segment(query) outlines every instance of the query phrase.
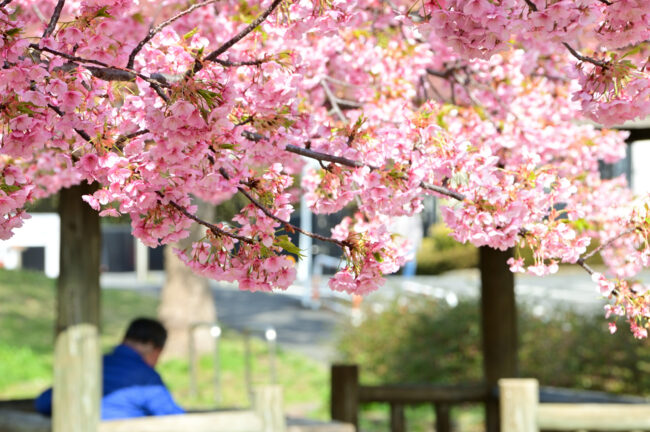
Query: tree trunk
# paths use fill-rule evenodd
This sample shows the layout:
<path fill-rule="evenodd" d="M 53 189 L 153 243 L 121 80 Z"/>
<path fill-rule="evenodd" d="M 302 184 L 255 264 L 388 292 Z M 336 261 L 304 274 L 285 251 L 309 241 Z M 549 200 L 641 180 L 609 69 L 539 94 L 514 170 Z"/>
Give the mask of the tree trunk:
<path fill-rule="evenodd" d="M 93 432 L 97 430 L 100 416 L 101 370 L 99 333 L 100 315 L 100 288 L 99 279 L 101 234 L 98 214 L 82 201 L 82 196 L 94 192 L 96 186 L 83 183 L 60 192 L 59 212 L 61 220 L 60 272 L 57 287 L 57 308 L 55 354 L 54 363 L 53 432 Z"/>
<path fill-rule="evenodd" d="M 166 357 L 188 356 L 189 338 L 189 333 L 193 324 L 200 323 L 212 323 L 216 321 L 216 309 L 213 296 L 208 284 L 208 280 L 193 273 L 173 252 L 174 248 L 185 249 L 191 246 L 192 242 L 201 239 L 204 234 L 204 228 L 194 223 L 189 237 L 178 242 L 167 246 L 164 253 L 164 265 L 166 277 L 162 292 L 161 301 L 158 312 L 159 317 L 168 330 L 168 339 L 164 353 Z M 204 326 L 196 329 L 193 333 L 196 348 L 198 352 L 205 352 L 213 350 L 214 342 L 209 332 L 209 327 Z M 197 212 L 198 217 L 209 221 L 214 218 L 214 206 L 197 200 L 198 207 Z"/>
<path fill-rule="evenodd" d="M 480 258 L 481 286 L 481 319 L 484 370 L 485 380 L 490 390 L 496 389 L 500 378 L 507 378 L 516 377 L 518 372 L 517 359 L 517 319 L 514 284 L 514 274 L 510 271 L 506 262 L 513 254 L 513 250 L 501 251 L 485 247 L 479 248 Z M 499 412 L 498 399 L 492 396 L 486 405 L 486 432 L 499 432 Z"/>

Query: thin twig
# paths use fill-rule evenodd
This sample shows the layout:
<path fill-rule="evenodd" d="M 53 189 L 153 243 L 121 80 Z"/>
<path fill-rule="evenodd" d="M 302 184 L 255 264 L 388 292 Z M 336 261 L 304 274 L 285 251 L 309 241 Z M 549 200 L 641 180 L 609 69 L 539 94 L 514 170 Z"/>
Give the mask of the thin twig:
<path fill-rule="evenodd" d="M 579 53 L 567 43 L 563 41 L 563 44 L 569 51 L 574 57 L 583 62 L 587 62 L 605 69 L 609 68 L 609 63 L 586 56 L 584 56 Z"/>
<path fill-rule="evenodd" d="M 620 233 L 599 246 L 590 252 L 579 258 L 578 263 L 583 262 L 583 263 L 590 258 L 604 249 L 608 247 L 621 238 L 633 233 L 638 229 L 634 227 L 626 230 Z"/>
<path fill-rule="evenodd" d="M 86 141 L 90 143 L 92 142 L 92 139 L 88 133 L 80 129 L 74 128 L 75 132 L 80 136 Z M 51 109 L 61 117 L 65 116 L 65 113 L 58 107 L 54 105 L 48 103 L 48 107 Z"/>
<path fill-rule="evenodd" d="M 209 0 L 195 4 L 151 29 L 149 31 L 145 38 L 139 42 L 137 46 L 133 49 L 129 56 L 127 64 L 127 69 L 132 69 L 134 65 L 135 59 L 138 54 L 149 41 L 160 31 L 180 18 L 190 13 L 199 8 L 214 3 L 219 0 Z"/>
<path fill-rule="evenodd" d="M 213 61 L 225 67 L 253 66 L 258 66 L 262 64 L 267 62 L 272 61 L 272 58 L 265 58 L 261 59 L 244 61 L 235 61 L 216 59 Z"/>
<path fill-rule="evenodd" d="M 136 137 L 139 136 L 149 133 L 151 131 L 148 129 L 144 129 L 128 134 L 119 136 L 117 140 L 115 142 L 115 146 L 121 149 L 122 143 L 123 145 L 126 141 Z"/>
<path fill-rule="evenodd" d="M 45 38 L 51 35 L 54 30 L 59 19 L 64 5 L 66 0 L 59 0 L 54 10 L 49 23 L 47 27 L 44 32 L 42 37 Z"/>
<path fill-rule="evenodd" d="M 190 213 L 182 206 L 173 201 L 169 200 L 169 204 L 186 217 L 207 228 L 215 235 L 224 235 L 238 240 L 249 244 L 253 244 L 255 243 L 253 239 L 235 234 L 222 229 L 215 225 L 205 221 Z M 158 195 L 162 197 L 162 193 L 158 192 Z"/>
<path fill-rule="evenodd" d="M 343 113 L 340 108 L 337 102 L 337 99 L 331 91 L 328 85 L 325 80 L 321 80 L 320 83 L 323 88 L 328 99 L 334 111 L 342 122 L 347 123 L 348 121 L 347 117 Z"/>
<path fill-rule="evenodd" d="M 235 36 L 218 48 L 206 56 L 204 60 L 207 61 L 214 61 L 222 54 L 258 27 L 262 23 L 266 20 L 266 19 L 280 4 L 284 0 L 274 0 L 272 4 L 257 18 L 252 22 L 248 26 Z M 192 74 L 200 71 L 203 67 L 202 63 L 197 59 L 192 70 Z"/>
<path fill-rule="evenodd" d="M 4 7 L 11 3 L 14 0 L 2 0 L 4 1 L 0 2 L 0 8 L 3 7 Z"/>

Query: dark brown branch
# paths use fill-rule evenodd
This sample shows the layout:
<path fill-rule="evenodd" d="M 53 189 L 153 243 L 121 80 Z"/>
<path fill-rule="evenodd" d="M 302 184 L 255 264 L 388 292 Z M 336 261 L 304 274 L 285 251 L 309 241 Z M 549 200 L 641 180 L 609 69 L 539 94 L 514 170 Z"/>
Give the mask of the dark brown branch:
<path fill-rule="evenodd" d="M 342 157 L 330 155 L 325 153 L 303 148 L 293 145 L 287 145 L 285 148 L 286 151 L 320 161 L 324 161 L 336 163 L 353 168 L 366 167 L 372 170 L 380 169 L 379 168 L 356 161 Z M 467 198 L 462 194 L 442 186 L 438 186 L 427 182 L 423 182 L 419 185 L 424 189 L 433 191 L 457 200 L 462 201 Z"/>
<path fill-rule="evenodd" d="M 273 60 L 270 58 L 265 58 L 263 59 L 252 60 L 244 61 L 232 61 L 226 60 L 216 59 L 213 61 L 225 67 L 253 66 L 258 66 L 262 64 Z"/>
<path fill-rule="evenodd" d="M 66 0 L 59 0 L 54 10 L 49 23 L 47 27 L 44 32 L 42 37 L 45 38 L 51 35 L 55 28 L 57 24 L 64 5 Z"/>
<path fill-rule="evenodd" d="M 133 81 L 138 77 L 149 83 L 164 87 L 169 87 L 168 81 L 152 76 L 150 77 L 134 71 L 111 66 L 103 62 L 91 59 L 87 59 L 62 52 L 45 47 L 40 47 L 36 44 L 30 44 L 30 48 L 39 51 L 43 51 L 66 59 L 72 62 L 60 67 L 63 69 L 73 69 L 83 64 L 86 69 L 89 70 L 94 77 L 107 81 Z M 93 64 L 101 67 L 87 66 L 86 64 Z"/>
<path fill-rule="evenodd" d="M 74 131 L 86 141 L 90 143 L 92 142 L 92 139 L 88 133 L 82 130 L 75 128 Z M 65 114 L 60 108 L 54 105 L 50 104 L 47 106 L 60 116 L 63 117 Z"/>
<path fill-rule="evenodd" d="M 127 141 L 138 136 L 140 136 L 146 134 L 150 132 L 149 129 L 144 129 L 128 134 L 119 136 L 117 140 L 115 142 L 115 146 L 119 148 Z"/>
<path fill-rule="evenodd" d="M 208 5 L 217 1 L 218 0 L 207 0 L 207 1 L 193 5 L 169 19 L 163 22 L 154 28 L 150 29 L 150 30 L 143 40 L 140 41 L 130 54 L 127 63 L 127 69 L 132 69 L 134 65 L 135 59 L 138 54 L 147 43 L 159 32 L 164 28 L 184 16 L 201 7 Z"/>
<path fill-rule="evenodd" d="M 583 56 L 574 49 L 567 43 L 563 41 L 563 44 L 569 51 L 574 57 L 583 62 L 590 63 L 601 68 L 606 69 L 609 67 L 609 64 L 606 62 L 592 58 L 587 56 Z"/>
<path fill-rule="evenodd" d="M 602 3 L 603 3 L 609 6 L 612 5 L 612 2 L 611 2 L 607 0 L 597 0 L 600 1 Z"/>
<path fill-rule="evenodd" d="M 303 229 L 287 221 L 285 221 L 275 215 L 267 208 L 256 199 L 242 186 L 237 186 L 238 190 L 254 205 L 259 209 L 268 217 L 280 223 L 287 231 L 295 231 L 303 234 L 315 239 L 336 244 L 337 245 L 342 248 L 350 246 L 345 242 L 336 240 L 332 238 L 323 236 Z M 230 179 L 230 177 L 223 167 L 218 170 L 225 179 Z"/>
<path fill-rule="evenodd" d="M 206 56 L 204 60 L 207 61 L 214 61 L 222 54 L 254 30 L 262 23 L 266 20 L 266 19 L 280 4 L 284 0 L 274 0 L 272 4 L 257 18 L 252 22 L 248 26 L 235 36 L 218 48 Z M 201 62 L 197 60 L 194 65 L 192 72 L 195 73 L 201 70 L 203 66 Z"/>
<path fill-rule="evenodd" d="M 530 0 L 524 0 L 528 6 L 533 12 L 537 12 L 538 10 L 537 6 Z"/>
<path fill-rule="evenodd" d="M 353 168 L 358 168 L 367 167 L 372 170 L 378 170 L 379 168 L 374 166 L 365 164 L 361 162 L 338 156 L 336 156 L 296 146 L 290 144 L 285 147 L 285 151 L 320 161 L 323 161 L 335 163 Z M 442 186 L 434 185 L 423 181 L 420 185 L 423 189 L 430 190 L 457 200 L 463 201 L 467 198 L 462 194 Z M 267 138 L 262 135 L 245 130 L 242 134 L 246 139 L 257 142 Z"/>
<path fill-rule="evenodd" d="M 0 8 L 4 7 L 11 3 L 14 0 L 2 0 L 4 1 L 0 2 Z"/>
<path fill-rule="evenodd" d="M 186 217 L 207 228 L 214 234 L 218 236 L 223 235 L 233 238 L 245 243 L 251 244 L 255 243 L 253 239 L 235 234 L 222 229 L 215 225 L 205 221 L 188 212 L 184 207 L 180 205 L 173 201 L 169 201 L 169 204 Z M 158 195 L 162 197 L 162 193 L 158 192 Z"/>

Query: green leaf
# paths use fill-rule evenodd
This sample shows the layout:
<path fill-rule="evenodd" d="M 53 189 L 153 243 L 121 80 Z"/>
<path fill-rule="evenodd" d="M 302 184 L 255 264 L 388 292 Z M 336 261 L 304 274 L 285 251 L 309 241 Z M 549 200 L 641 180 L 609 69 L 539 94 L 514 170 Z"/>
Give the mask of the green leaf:
<path fill-rule="evenodd" d="M 186 40 L 190 39 L 193 36 L 198 32 L 198 27 L 195 27 L 187 33 L 183 35 L 183 39 Z"/>
<path fill-rule="evenodd" d="M 0 185 L 0 190 L 4 191 L 6 193 L 10 193 L 18 191 L 20 188 L 20 186 L 14 185 L 8 185 L 4 183 Z"/>
<path fill-rule="evenodd" d="M 108 8 L 108 6 L 104 6 L 96 12 L 95 17 L 95 18 L 99 17 L 110 18 L 115 18 L 107 12 Z"/>
<path fill-rule="evenodd" d="M 296 245 L 291 242 L 290 238 L 286 235 L 281 235 L 275 237 L 274 245 L 281 248 L 287 252 L 294 254 L 300 257 L 300 258 L 304 257 L 300 249 Z"/>

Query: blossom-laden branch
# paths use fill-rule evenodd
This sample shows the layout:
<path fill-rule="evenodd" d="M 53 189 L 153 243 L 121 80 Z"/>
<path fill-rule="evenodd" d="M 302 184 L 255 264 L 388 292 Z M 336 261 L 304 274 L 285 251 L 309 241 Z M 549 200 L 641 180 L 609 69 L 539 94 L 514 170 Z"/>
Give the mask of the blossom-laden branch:
<path fill-rule="evenodd" d="M 145 38 L 140 41 L 132 51 L 129 56 L 126 68 L 129 69 L 133 69 L 135 59 L 138 54 L 153 37 L 163 29 L 179 19 L 195 10 L 216 2 L 217 0 L 208 0 L 203 2 L 194 4 L 188 8 L 151 29 L 149 31 Z"/>
<path fill-rule="evenodd" d="M 241 236 L 234 233 L 229 232 L 215 225 L 203 220 L 189 212 L 182 206 L 178 204 L 174 201 L 169 201 L 170 205 L 186 217 L 203 226 L 209 229 L 214 235 L 219 236 L 227 236 L 245 243 L 254 244 L 255 242 L 254 240 L 247 237 Z M 158 192 L 158 195 L 162 197 L 162 193 Z"/>
<path fill-rule="evenodd" d="M 285 147 L 285 151 L 323 162 L 332 162 L 352 168 L 361 168 L 366 167 L 373 171 L 381 169 L 378 167 L 374 166 L 340 156 L 336 156 L 289 144 Z M 466 198 L 463 194 L 445 187 L 436 185 L 426 182 L 421 182 L 420 187 L 424 189 L 433 191 L 438 193 L 463 202 Z M 262 135 L 248 131 L 244 131 L 241 135 L 252 141 L 260 141 L 268 138 Z"/>
<path fill-rule="evenodd" d="M 218 48 L 207 55 L 203 60 L 206 61 L 210 61 L 214 62 L 217 58 L 253 31 L 268 18 L 269 15 L 281 4 L 283 0 L 274 0 L 272 4 L 259 16 L 254 20 L 243 30 Z M 197 59 L 191 73 L 195 73 L 199 71 L 203 68 L 201 61 Z"/>
<path fill-rule="evenodd" d="M 590 63 L 601 68 L 606 69 L 609 67 L 609 64 L 606 62 L 592 58 L 593 57 L 584 56 L 579 53 L 571 46 L 567 43 L 563 41 L 563 44 L 568 50 L 571 54 L 573 56 L 580 61 Z"/>
<path fill-rule="evenodd" d="M 342 248 L 349 247 L 351 246 L 345 242 L 336 240 L 330 237 L 323 236 L 303 229 L 287 221 L 285 221 L 275 215 L 265 206 L 255 198 L 242 186 L 238 186 L 237 189 L 241 193 L 256 207 L 262 211 L 266 216 L 274 220 L 282 225 L 284 229 L 290 232 L 297 232 L 318 240 L 335 244 Z M 218 170 L 222 176 L 227 179 L 230 179 L 230 175 L 222 167 Z"/>

